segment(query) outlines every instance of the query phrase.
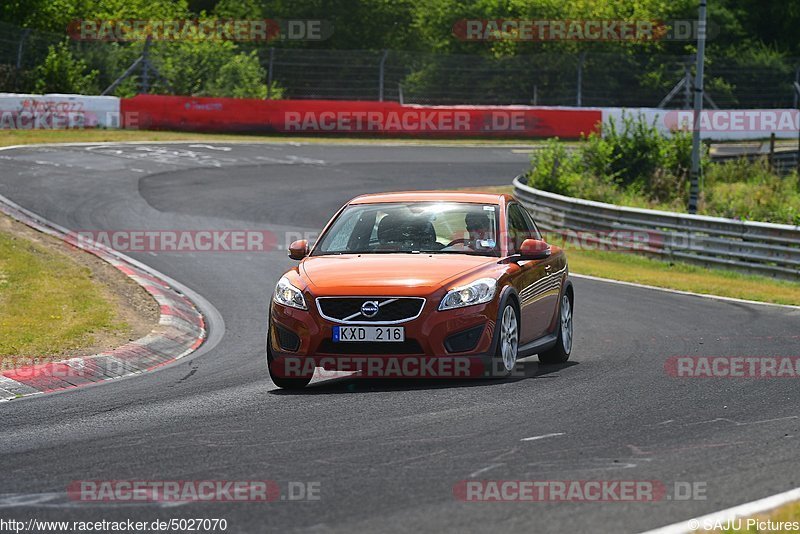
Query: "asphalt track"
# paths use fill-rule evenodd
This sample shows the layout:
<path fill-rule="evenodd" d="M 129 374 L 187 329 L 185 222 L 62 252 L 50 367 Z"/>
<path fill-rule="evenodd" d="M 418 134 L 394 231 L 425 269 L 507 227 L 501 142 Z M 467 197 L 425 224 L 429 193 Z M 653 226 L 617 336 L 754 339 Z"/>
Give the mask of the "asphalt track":
<path fill-rule="evenodd" d="M 576 338 L 569 366 L 539 367 L 534 358 L 526 364 L 526 378 L 503 381 L 389 381 L 337 379 L 316 382 L 300 393 L 277 391 L 265 369 L 263 346 L 268 298 L 280 273 L 291 264 L 283 251 L 264 253 L 143 253 L 131 255 L 179 281 L 206 298 L 224 318 L 224 334 L 215 345 L 158 372 L 92 387 L 0 404 L 0 519 L 144 520 L 199 517 L 228 519 L 229 532 L 471 531 L 478 532 L 638 532 L 798 487 L 799 389 L 795 379 L 675 379 L 664 373 L 664 360 L 673 355 L 798 355 L 800 310 L 710 300 L 576 278 Z M 227 144 L 164 144 L 22 148 L 0 152 L 0 194 L 70 229 L 262 229 L 277 232 L 315 232 L 342 202 L 356 194 L 374 191 L 504 184 L 526 166 L 527 156 L 508 147 L 475 148 Z M 307 502 L 166 504 L 91 504 L 69 501 L 64 492 L 70 481 L 83 480 L 259 480 L 320 482 L 320 499 Z M 706 500 L 609 503 L 466 503 L 453 498 L 453 485 L 464 480 L 649 480 L 705 483 Z"/>

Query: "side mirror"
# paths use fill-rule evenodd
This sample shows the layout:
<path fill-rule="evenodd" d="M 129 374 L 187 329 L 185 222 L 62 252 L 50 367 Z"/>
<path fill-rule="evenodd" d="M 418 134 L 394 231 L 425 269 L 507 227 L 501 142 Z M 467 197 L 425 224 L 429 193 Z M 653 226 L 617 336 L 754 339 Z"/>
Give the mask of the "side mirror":
<path fill-rule="evenodd" d="M 542 240 L 532 239 L 525 239 L 520 246 L 519 255 L 521 260 L 538 260 L 548 258 L 551 254 L 551 249 L 549 244 Z"/>
<path fill-rule="evenodd" d="M 291 259 L 300 260 L 307 256 L 309 249 L 307 240 L 299 240 L 292 242 L 290 246 L 289 245 L 288 255 Z"/>

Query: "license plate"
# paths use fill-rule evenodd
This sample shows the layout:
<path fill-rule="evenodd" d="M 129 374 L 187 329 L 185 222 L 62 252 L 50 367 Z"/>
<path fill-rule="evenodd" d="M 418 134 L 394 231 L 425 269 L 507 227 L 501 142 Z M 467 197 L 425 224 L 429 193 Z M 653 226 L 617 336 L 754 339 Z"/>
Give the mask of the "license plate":
<path fill-rule="evenodd" d="M 333 326 L 333 342 L 404 342 L 404 327 L 382 327 L 360 326 Z"/>

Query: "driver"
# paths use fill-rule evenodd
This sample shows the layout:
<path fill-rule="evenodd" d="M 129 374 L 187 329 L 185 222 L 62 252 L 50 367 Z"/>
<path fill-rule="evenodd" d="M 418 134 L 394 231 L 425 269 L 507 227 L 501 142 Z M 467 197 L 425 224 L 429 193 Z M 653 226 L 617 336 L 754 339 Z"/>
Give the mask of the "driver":
<path fill-rule="evenodd" d="M 480 212 L 471 212 L 466 214 L 465 219 L 465 223 L 469 236 L 465 241 L 465 245 L 475 250 L 494 247 L 493 240 L 493 236 L 491 220 L 487 214 Z"/>

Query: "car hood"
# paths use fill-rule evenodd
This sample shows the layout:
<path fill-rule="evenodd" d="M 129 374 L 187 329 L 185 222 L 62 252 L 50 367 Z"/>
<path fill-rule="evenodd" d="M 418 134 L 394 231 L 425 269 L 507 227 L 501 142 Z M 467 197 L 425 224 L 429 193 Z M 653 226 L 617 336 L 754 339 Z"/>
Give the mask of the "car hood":
<path fill-rule="evenodd" d="M 380 292 L 390 292 L 394 295 L 410 295 L 435 291 L 461 275 L 488 265 L 496 265 L 498 258 L 460 254 L 365 254 L 355 255 L 319 256 L 306 258 L 300 266 L 308 281 L 319 291 L 333 295 L 343 295 L 376 294 Z"/>

